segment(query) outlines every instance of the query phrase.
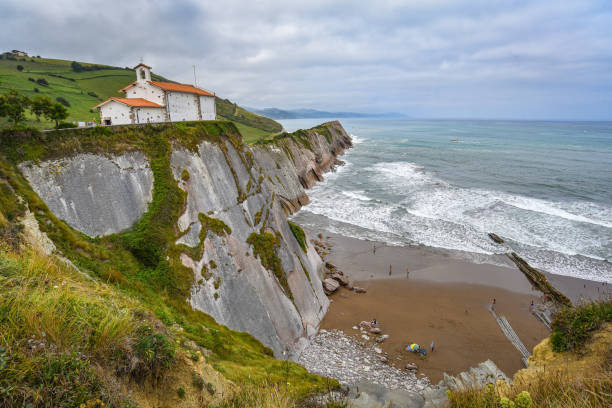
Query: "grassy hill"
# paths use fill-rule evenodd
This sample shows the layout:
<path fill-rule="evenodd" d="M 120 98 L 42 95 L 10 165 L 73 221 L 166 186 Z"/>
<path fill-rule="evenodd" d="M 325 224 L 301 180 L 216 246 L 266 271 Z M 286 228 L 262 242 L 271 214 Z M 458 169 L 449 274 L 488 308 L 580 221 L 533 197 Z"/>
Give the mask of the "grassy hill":
<path fill-rule="evenodd" d="M 11 60 L 4 56 L 0 60 L 0 93 L 4 93 L 11 89 L 15 89 L 30 98 L 37 94 L 49 96 L 53 101 L 62 98 L 68 102 L 69 121 L 99 120 L 99 113 L 90 109 L 101 101 L 112 96 L 125 96 L 117 91 L 135 80 L 135 72 L 130 68 L 124 68 L 79 62 L 85 70 L 77 73 L 72 66 L 73 61 L 32 57 L 18 57 Z M 244 137 L 249 141 L 259 139 L 281 131 L 283 126 L 273 120 L 251 113 L 226 99 L 216 98 L 217 112 L 220 119 L 230 120 L 236 123 Z M 53 126 L 52 122 L 42 120 L 38 122 L 33 118 L 29 118 L 27 125 L 36 128 L 49 128 Z M 168 79 L 152 73 L 152 80 L 169 81 Z M 0 128 L 7 126 L 7 122 L 0 119 Z"/>

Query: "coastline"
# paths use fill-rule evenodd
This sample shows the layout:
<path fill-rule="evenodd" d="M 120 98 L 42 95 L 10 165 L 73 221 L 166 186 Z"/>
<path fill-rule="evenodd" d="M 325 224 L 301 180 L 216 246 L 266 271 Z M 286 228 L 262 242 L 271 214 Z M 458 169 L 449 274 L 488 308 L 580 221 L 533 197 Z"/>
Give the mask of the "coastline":
<path fill-rule="evenodd" d="M 470 262 L 447 251 L 422 246 L 416 247 L 389 246 L 384 243 L 360 240 L 326 232 L 322 240 L 327 244 L 328 252 L 324 257 L 347 275 L 351 283 L 366 289 L 367 293 L 359 295 L 342 287 L 330 297 L 331 306 L 320 327 L 324 330 L 340 330 L 357 342 L 375 344 L 373 338 L 365 342 L 361 332 L 353 328 L 361 321 L 377 318 L 382 331 L 390 337 L 378 345 L 389 360 L 388 365 L 402 369 L 410 362 L 418 365 L 418 378 L 426 377 L 433 383 L 439 382 L 444 373 L 455 375 L 488 359 L 493 360 L 506 375 L 510 376 L 523 367 L 520 354 L 503 334 L 499 326 L 488 310 L 491 300 L 495 297 L 497 313 L 506 317 L 529 351 L 551 332 L 530 313 L 530 302 L 539 303 L 543 295 L 533 287 L 519 270 L 508 263 L 508 267 Z M 582 297 L 599 298 L 604 287 L 599 282 L 547 274 L 550 282 L 576 302 Z M 405 345 L 413 342 L 427 347 L 428 354 L 424 359 L 405 351 Z M 436 344 L 433 354 L 428 348 L 432 340 Z M 378 248 L 373 254 L 373 244 Z M 393 268 L 389 276 L 389 264 Z"/>

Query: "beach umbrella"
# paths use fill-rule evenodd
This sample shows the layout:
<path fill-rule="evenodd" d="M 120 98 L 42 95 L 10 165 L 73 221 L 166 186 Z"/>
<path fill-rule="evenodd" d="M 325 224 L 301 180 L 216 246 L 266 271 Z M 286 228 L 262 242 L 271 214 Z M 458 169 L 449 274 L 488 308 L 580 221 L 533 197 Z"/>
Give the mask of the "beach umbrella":
<path fill-rule="evenodd" d="M 420 348 L 418 344 L 414 343 L 409 346 L 412 351 L 416 351 Z"/>

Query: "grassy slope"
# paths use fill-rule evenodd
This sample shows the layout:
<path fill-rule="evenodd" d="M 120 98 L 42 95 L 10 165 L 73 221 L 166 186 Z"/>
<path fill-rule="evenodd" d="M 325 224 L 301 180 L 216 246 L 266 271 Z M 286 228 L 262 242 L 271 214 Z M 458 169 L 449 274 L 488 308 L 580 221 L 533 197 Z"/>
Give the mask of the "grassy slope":
<path fill-rule="evenodd" d="M 209 316 L 193 309 L 185 302 L 193 279 L 191 272 L 180 264 L 179 258 L 181 249 L 173 244 L 179 232 L 175 230 L 176 220 L 184 204 L 185 197 L 172 176 L 169 165 L 170 144 L 174 143 L 193 150 L 202 139 L 224 146 L 226 140 L 242 151 L 243 141 L 232 123 L 207 121 L 137 127 L 76 129 L 39 134 L 33 133 L 5 133 L 0 144 L 0 240 L 9 243 L 17 230 L 15 220 L 23 214 L 24 208 L 16 203 L 15 192 L 25 200 L 39 222 L 41 228 L 54 242 L 63 255 L 100 282 L 106 282 L 114 294 L 125 300 L 132 325 L 143 312 L 163 326 L 156 331 L 162 334 L 171 332 L 171 340 L 192 341 L 212 352 L 206 361 L 227 378 L 241 386 L 248 384 L 285 384 L 288 378 L 290 392 L 302 395 L 313 390 L 321 390 L 338 384 L 307 373 L 301 366 L 275 360 L 270 357 L 271 351 L 247 333 L 238 333 L 218 324 Z M 15 164 L 24 160 L 40 160 L 64 156 L 66 151 L 77 152 L 117 153 L 135 149 L 142 151 L 148 156 L 155 176 L 153 199 L 146 214 L 129 231 L 102 238 L 92 239 L 74 230 L 54 216 L 16 169 Z M 14 333 L 13 338 L 8 340 L 0 338 L 0 348 L 24 341 L 32 332 L 18 332 L 19 321 L 6 314 L 6 304 L 0 302 L 0 331 Z M 68 347 L 67 352 L 92 352 L 88 345 L 98 343 L 94 340 Z M 102 312 L 94 305 L 83 309 L 87 319 L 93 314 L 93 326 L 101 324 L 96 317 Z M 14 371 L 0 371 L 0 386 L 14 382 Z M 72 341 L 62 337 L 74 334 L 69 330 L 57 329 L 62 344 L 72 345 Z M 137 342 L 141 335 L 130 329 L 124 336 L 132 342 Z M 109 356 L 109 370 L 114 371 L 112 364 L 115 351 L 111 349 Z M 72 313 L 70 306 L 57 314 Z M 23 387 L 35 386 L 23 379 Z M 169 329 L 178 325 L 181 329 L 177 331 Z M 34 323 L 37 327 L 44 322 Z M 41 335 L 42 328 L 35 335 Z"/>
<path fill-rule="evenodd" d="M 53 100 L 61 96 L 70 102 L 68 121 L 79 120 L 99 120 L 98 112 L 91 113 L 90 109 L 102 100 L 112 96 L 125 96 L 117 91 L 135 80 L 135 74 L 133 70 L 116 67 L 96 71 L 74 72 L 70 65 L 72 61 L 52 59 L 20 57 L 16 60 L 0 59 L 0 93 L 4 93 L 10 89 L 15 89 L 31 98 L 35 95 L 34 88 L 38 88 L 41 95 L 49 95 Z M 229 101 L 217 98 L 217 111 L 220 118 L 233 121 L 239 124 L 241 133 L 251 140 L 256 140 L 281 131 L 282 126 L 273 120 L 256 115 L 241 108 Z M 45 121 L 37 122 L 31 118 L 27 125 L 39 128 L 52 128 L 52 122 Z M 29 80 L 28 78 L 48 80 L 49 86 L 43 86 Z M 152 73 L 152 79 L 156 80 L 167 81 L 167 79 Z M 0 120 L 0 128 L 6 125 L 6 121 Z M 24 66 L 23 72 L 16 69 L 18 65 Z M 89 92 L 95 93 L 98 97 L 90 96 Z M 85 67 L 94 64 L 80 63 Z"/>

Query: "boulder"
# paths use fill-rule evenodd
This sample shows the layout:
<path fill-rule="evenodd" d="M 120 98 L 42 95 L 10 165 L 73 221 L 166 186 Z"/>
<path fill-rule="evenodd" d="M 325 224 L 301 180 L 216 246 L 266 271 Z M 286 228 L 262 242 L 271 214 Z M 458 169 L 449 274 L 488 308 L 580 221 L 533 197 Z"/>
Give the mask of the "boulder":
<path fill-rule="evenodd" d="M 504 240 L 500 237 L 497 235 L 493 233 L 488 233 L 488 236 L 495 242 L 499 244 L 504 243 Z"/>
<path fill-rule="evenodd" d="M 345 286 L 347 286 L 349 282 L 347 277 L 344 276 L 340 273 L 335 273 L 333 274 L 332 274 L 331 278 L 337 281 L 340 285 Z"/>
<path fill-rule="evenodd" d="M 336 271 L 337 269 L 337 268 L 334 264 L 330 262 L 326 262 L 325 265 L 330 271 Z"/>
<path fill-rule="evenodd" d="M 371 322 L 367 321 L 364 321 L 360 322 L 359 326 L 363 328 L 367 328 L 369 329 L 373 327 L 373 324 Z"/>
<path fill-rule="evenodd" d="M 323 281 L 323 288 L 326 295 L 329 295 L 333 293 L 338 289 L 340 285 L 336 280 L 329 278 L 328 278 Z"/>
<path fill-rule="evenodd" d="M 369 329 L 369 332 L 373 334 L 379 334 L 381 333 L 381 329 L 377 327 L 373 327 Z"/>
<path fill-rule="evenodd" d="M 355 286 L 354 285 L 353 290 L 356 293 L 366 293 L 367 291 L 366 289 L 361 287 Z"/>
<path fill-rule="evenodd" d="M 408 363 L 405 368 L 406 370 L 411 371 L 417 371 L 418 369 L 417 365 L 413 363 Z"/>

